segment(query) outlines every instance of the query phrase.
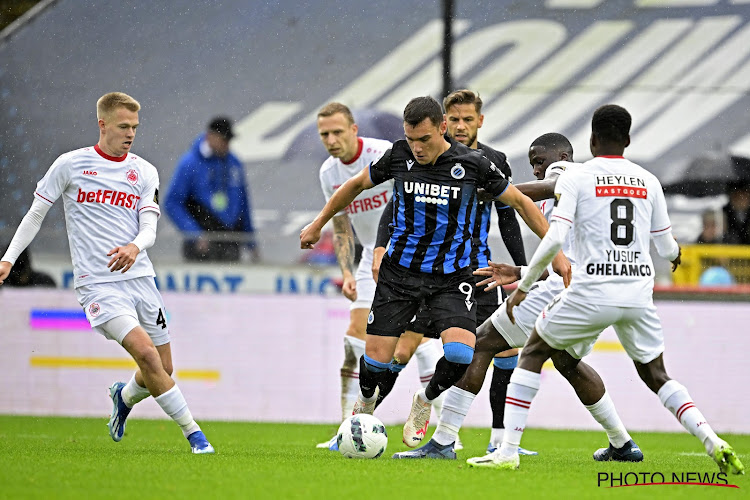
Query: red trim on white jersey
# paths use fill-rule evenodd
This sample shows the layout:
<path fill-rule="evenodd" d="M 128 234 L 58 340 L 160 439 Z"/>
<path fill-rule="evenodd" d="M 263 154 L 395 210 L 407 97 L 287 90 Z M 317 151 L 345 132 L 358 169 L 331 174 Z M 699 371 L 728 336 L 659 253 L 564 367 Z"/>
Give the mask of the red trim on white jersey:
<path fill-rule="evenodd" d="M 117 157 L 111 156 L 102 151 L 100 147 L 99 147 L 97 143 L 94 147 L 95 151 L 102 157 L 108 160 L 116 162 L 120 162 L 124 161 L 127 157 L 127 153 L 126 153 L 120 157 Z"/>
<path fill-rule="evenodd" d="M 54 202 L 48 199 L 37 192 L 35 190 L 35 195 L 50 203 L 50 204 L 54 204 Z"/>
<path fill-rule="evenodd" d="M 351 160 L 347 162 L 342 161 L 343 164 L 348 165 L 349 165 L 353 163 L 358 160 L 362 152 L 363 148 L 363 139 L 358 137 L 358 147 L 357 152 Z"/>
<path fill-rule="evenodd" d="M 671 225 L 663 229 L 651 231 L 652 235 L 654 233 L 660 233 L 668 230 L 671 229 Z"/>
<path fill-rule="evenodd" d="M 141 207 L 138 211 L 139 212 L 145 209 L 153 209 L 157 211 L 159 211 L 159 207 L 155 206 L 143 206 L 145 207 Z"/>
<path fill-rule="evenodd" d="M 554 215 L 550 216 L 567 222 L 571 224 L 574 222 L 566 218 L 562 217 L 558 215 Z"/>
<path fill-rule="evenodd" d="M 624 156 L 620 155 L 600 155 L 599 158 L 619 159 L 624 159 Z"/>

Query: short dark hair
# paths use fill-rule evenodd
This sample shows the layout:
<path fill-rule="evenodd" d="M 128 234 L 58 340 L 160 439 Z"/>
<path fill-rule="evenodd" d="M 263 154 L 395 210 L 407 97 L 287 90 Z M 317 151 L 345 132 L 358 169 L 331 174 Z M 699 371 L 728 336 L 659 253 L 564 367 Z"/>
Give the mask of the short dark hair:
<path fill-rule="evenodd" d="M 443 113 L 440 104 L 433 98 L 429 96 L 413 98 L 407 105 L 404 110 L 403 117 L 404 122 L 415 127 L 428 117 L 433 125 L 438 126 L 443 122 Z"/>
<path fill-rule="evenodd" d="M 546 148 L 544 149 L 566 152 L 571 158 L 573 155 L 573 148 L 569 140 L 564 135 L 557 133 L 546 133 L 534 140 L 530 147 L 539 146 Z"/>
<path fill-rule="evenodd" d="M 624 144 L 627 142 L 632 121 L 631 114 L 624 108 L 614 104 L 608 104 L 600 107 L 596 110 L 592 118 L 592 134 L 596 136 L 600 141 L 609 143 Z"/>
<path fill-rule="evenodd" d="M 480 96 L 476 93 L 467 89 L 463 89 L 450 92 L 443 100 L 443 108 L 447 114 L 449 108 L 455 105 L 464 104 L 474 104 L 477 114 L 481 114 L 483 102 Z"/>

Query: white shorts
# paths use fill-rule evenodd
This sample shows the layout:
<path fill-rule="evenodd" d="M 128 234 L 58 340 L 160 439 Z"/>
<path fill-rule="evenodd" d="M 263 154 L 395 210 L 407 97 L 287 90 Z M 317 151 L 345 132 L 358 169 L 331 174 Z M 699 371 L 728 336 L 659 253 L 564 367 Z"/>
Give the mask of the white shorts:
<path fill-rule="evenodd" d="M 555 349 L 562 350 L 583 343 L 593 344 L 603 330 L 609 326 L 613 327 L 623 347 L 631 359 L 644 364 L 651 361 L 664 352 L 663 331 L 653 303 L 646 307 L 626 307 L 592 304 L 570 299 L 568 288 L 544 309 L 536 322 L 536 329 L 542 339 Z"/>
<path fill-rule="evenodd" d="M 490 319 L 494 327 L 512 348 L 522 348 L 530 336 L 536 321 L 542 310 L 560 294 L 565 289 L 563 281 L 559 276 L 552 274 L 548 279 L 535 283 L 524 301 L 513 309 L 515 324 L 511 323 L 504 303 L 491 315 Z M 576 359 L 580 359 L 590 353 L 596 340 L 588 342 L 582 342 L 564 349 Z"/>
<path fill-rule="evenodd" d="M 100 326 L 117 316 L 129 316 L 137 319 L 139 324 L 143 327 L 151 338 L 155 346 L 163 345 L 169 343 L 169 329 L 167 324 L 166 311 L 162 298 L 156 287 L 154 277 L 141 277 L 132 279 L 108 283 L 98 283 L 82 286 L 75 289 L 79 304 L 83 307 L 88 320 L 93 329 L 107 338 L 122 342 L 122 338 L 114 338 Z"/>
<path fill-rule="evenodd" d="M 370 310 L 375 295 L 376 283 L 373 278 L 372 271 L 372 252 L 363 250 L 361 259 L 355 275 L 357 295 L 357 299 L 351 303 L 350 310 L 360 308 Z"/>

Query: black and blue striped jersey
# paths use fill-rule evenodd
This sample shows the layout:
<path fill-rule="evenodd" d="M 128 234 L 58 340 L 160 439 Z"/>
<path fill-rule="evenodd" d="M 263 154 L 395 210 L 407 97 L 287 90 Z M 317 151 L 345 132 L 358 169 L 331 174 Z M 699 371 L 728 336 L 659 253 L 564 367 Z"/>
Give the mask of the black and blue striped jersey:
<path fill-rule="evenodd" d="M 448 274 L 471 266 L 472 237 L 477 217 L 477 188 L 483 188 L 494 197 L 501 195 L 508 188 L 508 180 L 496 165 L 478 151 L 451 140 L 449 149 L 439 157 L 434 165 L 419 165 L 405 140 L 395 142 L 392 148 L 377 162 L 370 166 L 370 177 L 374 185 L 394 178 L 393 213 L 392 232 L 387 251 L 391 261 L 417 272 Z"/>

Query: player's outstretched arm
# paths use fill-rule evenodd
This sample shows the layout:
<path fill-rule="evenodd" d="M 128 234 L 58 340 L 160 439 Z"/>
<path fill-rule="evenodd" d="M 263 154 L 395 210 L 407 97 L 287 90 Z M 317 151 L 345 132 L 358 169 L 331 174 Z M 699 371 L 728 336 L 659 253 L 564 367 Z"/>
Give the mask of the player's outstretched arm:
<path fill-rule="evenodd" d="M 374 186 L 370 178 L 369 167 L 365 167 L 360 173 L 348 180 L 335 191 L 329 200 L 321 211 L 312 222 L 303 228 L 300 234 L 300 245 L 302 249 L 312 249 L 319 239 L 322 229 L 328 221 L 352 202 L 361 192 Z"/>
<path fill-rule="evenodd" d="M 554 178 L 533 181 L 517 184 L 515 186 L 519 191 L 528 197 L 533 201 L 539 201 L 555 197 L 554 196 L 554 190 L 556 182 L 558 176 L 552 177 Z"/>
<path fill-rule="evenodd" d="M 35 199 L 27 213 L 20 224 L 7 250 L 0 263 L 0 285 L 2 285 L 9 274 L 12 267 L 20 255 L 33 240 L 38 232 L 45 217 L 51 206 L 37 199 Z"/>
<path fill-rule="evenodd" d="M 532 231 L 542 239 L 548 230 L 549 224 L 541 212 L 531 199 L 522 193 L 513 185 L 509 183 L 508 188 L 497 198 L 502 202 L 516 210 Z"/>
<path fill-rule="evenodd" d="M 511 184 L 498 199 L 502 202 L 514 208 L 534 233 L 541 238 L 544 238 L 550 226 L 536 205 L 532 202 L 530 198 L 521 193 L 515 186 Z M 566 287 L 569 285 L 572 275 L 572 267 L 566 257 L 560 252 L 551 260 L 553 268 L 563 279 Z M 534 281 L 540 276 L 538 274 Z"/>

